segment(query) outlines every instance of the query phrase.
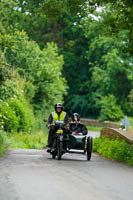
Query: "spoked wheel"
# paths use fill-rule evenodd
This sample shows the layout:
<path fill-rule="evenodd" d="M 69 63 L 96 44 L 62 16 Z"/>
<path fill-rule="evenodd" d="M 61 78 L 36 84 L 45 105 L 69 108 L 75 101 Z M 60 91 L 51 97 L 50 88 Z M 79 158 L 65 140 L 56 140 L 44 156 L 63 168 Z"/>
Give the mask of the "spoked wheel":
<path fill-rule="evenodd" d="M 53 149 L 52 154 L 52 158 L 55 159 L 57 155 L 57 152 L 55 146 L 56 148 L 56 141 L 57 143 L 56 138 L 54 138 L 52 149 Z"/>
<path fill-rule="evenodd" d="M 62 141 L 58 141 L 57 155 L 57 159 L 60 160 L 61 160 L 62 152 L 63 148 L 63 144 Z"/>
<path fill-rule="evenodd" d="M 90 135 L 87 139 L 87 160 L 89 161 L 91 159 L 92 149 L 92 143 L 93 145 L 92 141 L 92 137 Z"/>

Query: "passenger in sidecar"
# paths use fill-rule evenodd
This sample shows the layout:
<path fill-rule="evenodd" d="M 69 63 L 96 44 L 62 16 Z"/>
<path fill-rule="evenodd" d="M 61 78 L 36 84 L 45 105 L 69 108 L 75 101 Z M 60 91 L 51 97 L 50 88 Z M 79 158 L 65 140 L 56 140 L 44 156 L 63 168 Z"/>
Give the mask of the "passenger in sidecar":
<path fill-rule="evenodd" d="M 72 120 L 69 125 L 70 127 L 70 133 L 69 137 L 68 148 L 73 149 L 77 149 L 81 150 L 79 149 L 83 150 L 85 145 L 85 141 L 87 133 L 87 129 L 85 125 L 80 123 L 80 117 L 78 113 L 73 113 L 71 118 Z"/>
<path fill-rule="evenodd" d="M 80 117 L 78 113 L 73 113 L 71 118 L 72 120 L 70 123 L 70 133 L 74 133 L 72 132 L 79 134 L 77 133 L 82 133 L 83 135 L 87 135 L 87 129 L 85 125 L 80 123 Z"/>

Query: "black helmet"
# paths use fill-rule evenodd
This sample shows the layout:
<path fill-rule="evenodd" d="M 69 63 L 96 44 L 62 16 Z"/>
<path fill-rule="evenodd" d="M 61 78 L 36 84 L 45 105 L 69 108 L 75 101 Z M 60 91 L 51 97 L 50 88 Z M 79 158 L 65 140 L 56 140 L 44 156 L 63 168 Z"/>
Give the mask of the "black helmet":
<path fill-rule="evenodd" d="M 57 108 L 61 108 L 61 111 L 63 109 L 63 105 L 60 103 L 56 103 L 55 106 L 55 112 Z"/>
<path fill-rule="evenodd" d="M 80 115 L 77 113 L 73 113 L 71 119 L 72 117 L 72 121 L 76 121 L 75 120 L 79 121 L 80 119 Z"/>

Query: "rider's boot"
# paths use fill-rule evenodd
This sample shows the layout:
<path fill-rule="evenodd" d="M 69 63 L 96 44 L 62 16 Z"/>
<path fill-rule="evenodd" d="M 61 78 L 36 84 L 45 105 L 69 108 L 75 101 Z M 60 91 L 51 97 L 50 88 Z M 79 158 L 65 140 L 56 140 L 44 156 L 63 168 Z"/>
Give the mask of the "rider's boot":
<path fill-rule="evenodd" d="M 51 148 L 47 149 L 47 152 L 50 153 L 51 152 Z"/>
<path fill-rule="evenodd" d="M 45 147 L 48 147 L 47 152 L 50 153 L 52 148 L 52 144 L 49 144 Z"/>

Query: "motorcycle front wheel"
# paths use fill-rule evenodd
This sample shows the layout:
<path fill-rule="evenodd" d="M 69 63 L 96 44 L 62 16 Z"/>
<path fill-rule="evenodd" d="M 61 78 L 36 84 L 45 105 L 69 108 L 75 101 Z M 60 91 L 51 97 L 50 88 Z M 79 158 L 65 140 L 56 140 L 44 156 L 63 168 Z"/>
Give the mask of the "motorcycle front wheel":
<path fill-rule="evenodd" d="M 63 149 L 63 145 L 62 141 L 58 141 L 57 154 L 57 159 L 60 160 L 61 160 L 62 153 Z"/>

